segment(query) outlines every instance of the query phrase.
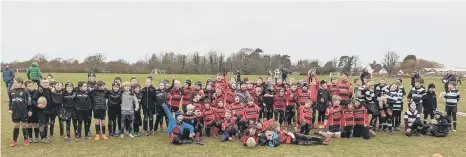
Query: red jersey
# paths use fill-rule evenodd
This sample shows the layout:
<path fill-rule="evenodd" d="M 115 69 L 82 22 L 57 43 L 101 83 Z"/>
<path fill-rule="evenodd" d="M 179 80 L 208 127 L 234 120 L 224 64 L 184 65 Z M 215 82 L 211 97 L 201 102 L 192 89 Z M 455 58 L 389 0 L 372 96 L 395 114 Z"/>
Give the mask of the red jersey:
<path fill-rule="evenodd" d="M 314 77 L 307 76 L 307 78 L 306 79 L 309 84 L 309 89 L 311 93 L 311 99 L 313 102 L 317 102 L 318 89 L 320 88 L 320 81 L 318 77 L 317 76 L 317 75 L 312 76 Z M 310 82 L 314 82 L 316 84 L 314 84 Z"/>
<path fill-rule="evenodd" d="M 286 92 L 286 97 L 288 104 L 287 102 L 287 106 L 296 106 L 298 94 L 298 91 L 297 90 L 295 91 L 290 90 Z"/>
<path fill-rule="evenodd" d="M 225 118 L 222 124 L 222 129 L 223 131 L 227 129 L 228 127 L 233 126 L 236 124 L 236 119 L 237 121 L 236 117 L 230 117 L 232 118 L 228 119 Z"/>
<path fill-rule="evenodd" d="M 170 106 L 175 107 L 179 107 L 181 99 L 182 99 L 182 95 L 181 90 L 177 89 L 179 90 L 172 89 L 169 94 L 168 97 L 169 102 Z"/>
<path fill-rule="evenodd" d="M 274 92 L 277 94 L 280 92 L 281 88 L 284 88 L 283 84 L 279 85 L 277 84 L 273 86 Z"/>
<path fill-rule="evenodd" d="M 225 107 L 226 104 L 225 103 L 225 98 L 222 93 L 222 95 L 219 95 L 215 94 L 212 104 L 212 106 L 217 107 L 218 107 L 218 101 L 222 101 Z"/>
<path fill-rule="evenodd" d="M 355 124 L 354 119 L 354 115 L 353 110 L 347 109 L 349 108 L 344 108 L 342 112 L 343 112 L 342 120 L 342 124 L 344 124 L 341 126 L 353 126 Z"/>
<path fill-rule="evenodd" d="M 250 95 L 254 95 L 255 93 L 255 89 L 253 88 L 249 89 L 247 89 L 247 91 L 249 94 Z"/>
<path fill-rule="evenodd" d="M 339 105 L 335 105 L 337 106 L 333 106 L 327 109 L 326 114 L 326 115 L 328 118 L 327 122 L 327 126 L 341 126 L 342 111 L 342 107 Z"/>
<path fill-rule="evenodd" d="M 183 107 L 186 107 L 191 101 L 191 97 L 194 90 L 193 88 L 189 87 L 187 88 L 183 88 L 182 92 L 182 96 L 183 104 L 182 102 Z"/>
<path fill-rule="evenodd" d="M 356 125 L 367 126 L 365 127 L 369 126 L 369 118 L 367 109 L 363 106 L 360 106 L 356 108 L 355 107 L 353 111 L 354 115 L 354 121 Z"/>
<path fill-rule="evenodd" d="M 310 94 L 312 94 L 308 91 L 310 90 L 304 91 L 303 90 L 299 92 L 297 98 L 297 100 L 300 106 L 304 106 L 307 101 L 310 100 Z"/>
<path fill-rule="evenodd" d="M 203 116 L 204 126 L 208 126 L 212 124 L 212 123 L 215 119 L 216 118 L 215 114 L 215 110 L 213 109 L 205 109 L 202 114 L 203 114 Z"/>
<path fill-rule="evenodd" d="M 288 131 L 282 130 L 281 130 L 278 132 L 277 133 L 279 137 L 280 144 L 290 144 L 292 141 L 292 137 L 288 135 Z"/>
<path fill-rule="evenodd" d="M 329 85 L 328 88 L 329 93 L 330 91 L 330 96 L 333 97 L 335 95 L 339 95 L 339 89 L 337 85 Z"/>
<path fill-rule="evenodd" d="M 259 114 L 260 108 L 258 108 L 258 107 L 254 105 L 255 106 L 248 106 L 244 108 L 244 112 L 243 119 L 248 121 L 253 120 L 251 121 L 255 121 L 259 120 Z"/>
<path fill-rule="evenodd" d="M 225 99 L 226 103 L 224 102 L 225 105 L 228 106 L 234 103 L 235 97 L 235 93 L 234 91 L 230 89 L 226 89 L 224 95 L 226 96 Z"/>
<path fill-rule="evenodd" d="M 352 89 L 351 85 L 348 81 L 346 82 L 342 82 L 337 85 L 338 89 L 338 94 L 342 99 L 343 100 L 349 100 L 353 90 Z"/>
<path fill-rule="evenodd" d="M 243 117 L 244 109 L 244 104 L 235 102 L 234 104 L 233 102 L 232 106 L 231 104 L 229 108 L 232 112 L 235 111 L 235 115 L 237 115 L 241 117 Z"/>
<path fill-rule="evenodd" d="M 300 123 L 304 122 L 309 125 L 312 125 L 312 119 L 313 109 L 310 107 L 301 106 L 298 110 L 299 120 Z"/>
<path fill-rule="evenodd" d="M 214 112 L 215 114 L 215 116 L 216 120 L 222 122 L 225 118 L 225 109 L 226 111 L 225 107 L 217 107 Z"/>
<path fill-rule="evenodd" d="M 282 110 L 284 111 L 286 107 L 287 102 L 286 99 L 285 95 L 281 96 L 279 96 L 278 94 L 274 96 L 274 102 L 273 104 L 274 110 Z"/>

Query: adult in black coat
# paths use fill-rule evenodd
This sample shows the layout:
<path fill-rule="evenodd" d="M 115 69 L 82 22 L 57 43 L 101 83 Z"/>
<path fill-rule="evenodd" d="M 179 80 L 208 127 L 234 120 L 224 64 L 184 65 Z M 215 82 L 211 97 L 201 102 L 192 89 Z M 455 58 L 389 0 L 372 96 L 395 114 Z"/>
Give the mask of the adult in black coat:
<path fill-rule="evenodd" d="M 444 84 L 445 93 L 448 89 L 448 86 L 449 82 L 456 82 L 456 76 L 454 75 L 452 70 L 450 70 L 446 73 L 448 74 L 442 79 L 442 81 Z"/>

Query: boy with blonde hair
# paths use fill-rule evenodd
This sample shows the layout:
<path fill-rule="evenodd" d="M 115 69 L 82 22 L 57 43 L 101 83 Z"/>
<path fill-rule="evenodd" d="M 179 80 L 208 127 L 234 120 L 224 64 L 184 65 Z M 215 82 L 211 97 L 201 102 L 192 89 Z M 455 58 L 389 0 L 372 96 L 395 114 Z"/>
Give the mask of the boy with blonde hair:
<path fill-rule="evenodd" d="M 130 137 L 134 137 L 133 132 L 133 122 L 135 118 L 134 116 L 134 112 L 138 110 L 139 110 L 139 105 L 138 100 L 135 95 L 131 91 L 131 84 L 126 81 L 122 84 L 124 91 L 121 96 L 122 101 L 121 106 L 121 116 L 122 114 L 121 121 L 121 128 L 122 132 L 119 138 L 123 138 L 124 136 L 123 130 L 128 127 L 125 125 L 127 121 L 129 125 L 129 130 L 126 130 L 129 134 Z"/>

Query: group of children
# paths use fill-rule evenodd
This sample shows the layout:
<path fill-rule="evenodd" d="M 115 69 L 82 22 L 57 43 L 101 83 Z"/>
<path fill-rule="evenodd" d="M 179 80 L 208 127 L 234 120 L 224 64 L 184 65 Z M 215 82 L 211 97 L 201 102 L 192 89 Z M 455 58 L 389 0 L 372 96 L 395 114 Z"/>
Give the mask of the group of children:
<path fill-rule="evenodd" d="M 423 79 L 418 79 L 408 95 L 409 107 L 402 118 L 403 98 L 406 94 L 400 79 L 389 86 L 383 78 L 375 85 L 367 77 L 355 81 L 356 87 L 353 88 L 346 74 L 339 81 L 332 77 L 330 82 L 320 81 L 314 71 L 310 70 L 306 79 L 296 82 L 292 79 L 286 81 L 269 77 L 264 81 L 261 77 L 254 83 L 247 78 L 227 81 L 225 74 L 217 74 L 215 80 L 207 80 L 205 87 L 199 80 L 192 86 L 191 80 L 186 80 L 183 85 L 172 77 L 171 86 L 167 86 L 169 80 L 160 81 L 157 88 L 153 85 L 153 76 L 146 77 L 144 86 L 138 85 L 136 76 L 123 83 L 120 77 L 116 77 L 108 90 L 103 81 L 96 81 L 95 73 L 89 73 L 87 82 L 79 81 L 76 88 L 71 82 L 62 83 L 54 81 L 52 74 L 42 80 L 38 89 L 34 89 L 34 81 L 24 81 L 20 78 L 15 79 L 14 88 L 9 91 L 10 102 L 9 107 L 14 126 L 12 147 L 16 146 L 20 127 L 22 128 L 25 144 L 41 142 L 48 144 L 53 137 L 55 120 L 58 116 L 61 137 L 69 141 L 73 131 L 76 141 L 81 140 L 83 131 L 85 139 L 92 139 L 90 128 L 93 114 L 95 127 L 95 135 L 94 140 L 107 139 L 105 120 L 108 115 L 108 136 L 118 136 L 122 138 L 126 135 L 133 137 L 143 134 L 147 136 L 155 134 L 158 129 L 162 130 L 164 117 L 167 126 L 165 131 L 172 144 L 184 144 L 195 143 L 203 145 L 202 137 L 218 137 L 222 142 L 240 139 L 245 146 L 252 147 L 260 145 L 266 145 L 274 147 L 284 144 L 313 145 L 320 144 L 327 145 L 330 138 L 340 138 L 361 137 L 368 139 L 375 134 L 375 130 L 394 132 L 400 130 L 401 120 L 404 119 L 406 135 L 419 134 L 427 134 L 440 137 L 448 135 L 450 129 L 456 130 L 456 115 L 459 93 L 454 82 L 449 84 L 449 89 L 445 94 L 447 118 L 438 111 L 434 84 L 429 84 L 427 92 L 423 86 Z M 320 130 L 310 135 L 312 127 Z M 420 113 L 424 113 L 424 123 L 420 119 Z M 433 120 L 427 123 L 428 114 Z"/>

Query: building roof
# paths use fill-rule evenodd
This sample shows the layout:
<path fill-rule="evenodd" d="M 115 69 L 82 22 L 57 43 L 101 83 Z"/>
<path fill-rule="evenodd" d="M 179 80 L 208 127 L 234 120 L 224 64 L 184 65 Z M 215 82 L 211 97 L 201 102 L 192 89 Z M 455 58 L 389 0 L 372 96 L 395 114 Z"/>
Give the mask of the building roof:
<path fill-rule="evenodd" d="M 445 68 L 424 68 L 420 70 L 429 71 L 444 72 L 451 70 L 453 71 L 462 72 L 466 72 L 466 69 L 462 68 L 451 68 L 453 69 Z"/>

